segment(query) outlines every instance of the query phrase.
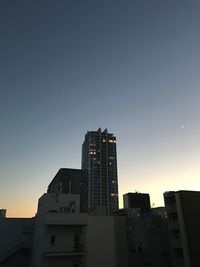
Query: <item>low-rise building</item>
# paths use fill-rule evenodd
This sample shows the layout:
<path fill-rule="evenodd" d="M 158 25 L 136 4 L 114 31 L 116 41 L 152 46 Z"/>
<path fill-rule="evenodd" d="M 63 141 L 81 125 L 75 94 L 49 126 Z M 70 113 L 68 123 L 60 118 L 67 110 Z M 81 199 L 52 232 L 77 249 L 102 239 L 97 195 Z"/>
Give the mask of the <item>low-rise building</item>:
<path fill-rule="evenodd" d="M 172 259 L 174 267 L 199 267 L 199 254 L 200 226 L 200 192 L 190 191 L 178 191 L 176 192 L 173 191 L 164 193 L 164 197 L 168 220 L 168 225 L 171 248 Z"/>
<path fill-rule="evenodd" d="M 150 197 L 148 193 L 144 193 L 136 192 L 134 193 L 130 192 L 123 195 L 123 200 L 124 208 L 128 209 L 139 208 L 140 208 L 141 212 L 148 212 L 150 209 Z"/>
<path fill-rule="evenodd" d="M 31 257 L 32 240 L 34 224 L 34 218 L 6 218 L 4 212 L 4 216 L 0 220 L 0 266 L 9 267 L 30 267 Z"/>
<path fill-rule="evenodd" d="M 150 211 L 146 213 L 142 212 L 139 207 L 134 209 L 121 209 L 117 212 L 115 214 L 121 217 L 122 216 L 126 218 L 126 224 L 128 244 L 128 261 L 129 267 L 143 267 L 147 266 L 156 267 L 172 267 L 171 260 L 168 233 L 166 218 L 163 218 L 162 216 L 155 212 Z"/>
<path fill-rule="evenodd" d="M 38 210 L 35 223 L 34 239 L 32 253 L 32 267 L 85 267 L 127 267 L 127 251 L 126 228 L 124 227 L 125 221 L 123 218 L 116 218 L 113 216 L 98 215 L 98 213 L 91 215 L 79 212 L 79 195 L 75 194 L 58 194 L 44 194 L 40 199 L 38 205 Z"/>

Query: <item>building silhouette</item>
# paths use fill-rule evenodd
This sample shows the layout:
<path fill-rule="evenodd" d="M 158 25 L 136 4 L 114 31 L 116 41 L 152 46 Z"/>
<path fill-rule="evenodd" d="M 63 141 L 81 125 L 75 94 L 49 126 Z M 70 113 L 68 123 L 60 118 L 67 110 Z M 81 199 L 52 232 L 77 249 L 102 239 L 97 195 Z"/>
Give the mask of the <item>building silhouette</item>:
<path fill-rule="evenodd" d="M 117 164 L 116 141 L 116 137 L 112 133 L 108 133 L 107 128 L 102 132 L 100 127 L 97 131 L 88 131 L 85 136 L 85 139 L 82 146 L 82 169 L 85 173 L 81 189 L 81 211 L 86 212 L 94 210 L 96 206 L 101 206 L 105 207 L 105 211 L 107 215 L 111 215 L 114 210 L 118 209 L 118 187 Z"/>
<path fill-rule="evenodd" d="M 76 194 L 80 194 L 80 184 L 82 179 L 83 173 L 84 172 L 80 169 L 62 168 L 61 167 L 53 179 L 48 186 L 48 188 L 47 192 L 49 193 L 53 193 L 58 194 L 63 193 L 67 194 L 69 193 Z"/>
<path fill-rule="evenodd" d="M 180 191 L 175 191 L 165 192 L 164 195 L 165 204 L 167 212 L 169 234 L 173 264 L 174 267 L 200 267 L 199 258 L 199 254 L 200 226 L 200 192 L 196 191 L 188 191 L 182 190 Z"/>
<path fill-rule="evenodd" d="M 123 198 L 124 208 L 130 209 L 133 208 L 140 208 L 141 210 L 141 212 L 146 212 L 150 210 L 150 198 L 149 194 L 145 193 L 142 193 L 137 192 L 133 193 L 127 193 L 123 195 Z"/>
<path fill-rule="evenodd" d="M 126 218 L 126 228 L 128 251 L 128 267 L 142 267 L 146 266 L 157 267 L 172 267 L 168 230 L 167 220 L 165 211 L 165 207 L 154 208 L 150 208 L 150 198 L 149 194 L 143 193 L 128 193 L 123 195 L 124 203 L 124 208 L 118 210 L 114 212 L 114 215 L 117 216 Z"/>

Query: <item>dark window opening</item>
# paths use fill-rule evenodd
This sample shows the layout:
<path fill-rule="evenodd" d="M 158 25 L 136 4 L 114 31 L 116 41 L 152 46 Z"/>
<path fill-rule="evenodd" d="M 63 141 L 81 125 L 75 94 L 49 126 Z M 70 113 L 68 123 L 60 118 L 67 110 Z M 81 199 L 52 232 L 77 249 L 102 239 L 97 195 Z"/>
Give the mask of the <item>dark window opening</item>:
<path fill-rule="evenodd" d="M 56 237 L 53 235 L 52 234 L 50 242 L 51 246 L 55 246 L 55 241 Z"/>

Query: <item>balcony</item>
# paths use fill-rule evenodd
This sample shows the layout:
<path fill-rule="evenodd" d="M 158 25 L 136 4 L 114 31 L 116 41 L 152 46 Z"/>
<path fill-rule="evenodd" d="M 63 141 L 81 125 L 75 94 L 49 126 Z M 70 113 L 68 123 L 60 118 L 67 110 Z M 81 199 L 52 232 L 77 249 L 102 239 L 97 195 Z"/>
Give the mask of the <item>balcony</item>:
<path fill-rule="evenodd" d="M 46 216 L 46 225 L 50 226 L 57 225 L 63 226 L 86 225 L 87 223 L 87 214 L 79 213 L 48 213 Z"/>
<path fill-rule="evenodd" d="M 87 252 L 85 251 L 80 252 L 82 251 L 52 251 L 50 252 L 44 252 L 44 256 L 49 257 L 65 257 L 70 256 L 68 257 L 79 256 L 83 256 L 87 254 Z"/>
<path fill-rule="evenodd" d="M 45 253 L 44 251 L 44 256 L 49 257 L 68 257 L 79 256 L 83 256 L 87 254 L 86 248 L 84 244 L 80 243 L 78 244 L 76 244 L 72 250 L 66 249 L 68 250 L 56 250 L 54 247 L 54 250 L 50 249 L 46 249 Z"/>

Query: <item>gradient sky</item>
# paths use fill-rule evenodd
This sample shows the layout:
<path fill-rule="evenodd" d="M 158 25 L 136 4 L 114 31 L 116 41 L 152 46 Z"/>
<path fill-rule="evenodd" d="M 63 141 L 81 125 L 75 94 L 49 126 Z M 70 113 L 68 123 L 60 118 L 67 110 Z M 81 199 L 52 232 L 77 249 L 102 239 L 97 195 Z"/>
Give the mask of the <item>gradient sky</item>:
<path fill-rule="evenodd" d="M 91 1 L 61 0 L 16 0 L 1 0 L 0 5 L 0 155 L 0 208 L 8 208 L 8 216 L 32 216 L 36 213 L 37 200 L 46 190 L 49 183 L 60 167 L 80 168 L 81 156 L 81 145 L 87 130 L 95 130 L 99 127 L 106 128 L 117 136 L 119 184 L 120 200 L 123 193 L 134 191 L 150 193 L 152 205 L 156 206 L 163 205 L 163 191 L 185 189 L 200 190 L 200 46 L 200 1 L 156 0 L 112 0 Z"/>

